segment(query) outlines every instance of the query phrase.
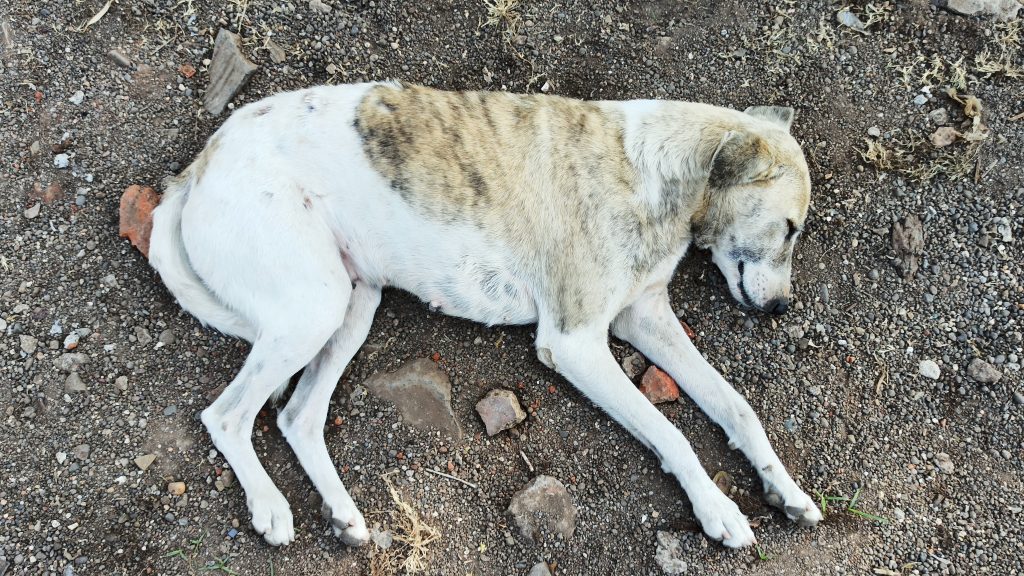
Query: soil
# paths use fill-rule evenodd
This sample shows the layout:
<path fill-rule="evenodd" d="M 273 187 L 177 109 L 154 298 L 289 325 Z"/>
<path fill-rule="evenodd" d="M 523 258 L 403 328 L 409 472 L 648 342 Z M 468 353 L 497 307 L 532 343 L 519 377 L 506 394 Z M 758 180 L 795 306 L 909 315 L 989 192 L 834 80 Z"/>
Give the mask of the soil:
<path fill-rule="evenodd" d="M 856 497 L 855 513 L 833 500 L 816 529 L 797 528 L 763 502 L 755 471 L 729 448 L 723 433 L 684 397 L 661 410 L 688 435 L 709 474 L 725 471 L 734 479 L 733 497 L 756 524 L 760 550 L 731 551 L 702 537 L 684 493 L 647 450 L 534 357 L 531 328 L 486 327 L 435 314 L 408 293 L 387 292 L 365 349 L 352 364 L 333 398 L 326 433 L 334 463 L 371 524 L 398 529 L 384 475 L 442 537 L 426 547 L 427 574 L 522 575 L 543 559 L 560 575 L 661 574 L 655 556 L 659 530 L 679 537 L 690 574 L 1021 574 L 1024 423 L 1021 278 L 1024 165 L 1021 24 L 953 14 L 923 1 L 854 2 L 850 9 L 869 25 L 865 34 L 839 24 L 833 2 L 508 2 L 514 9 L 490 24 L 485 2 L 325 0 L 329 13 L 306 1 L 147 0 L 113 2 L 99 20 L 84 26 L 105 4 L 99 0 L 13 0 L 0 7 L 0 403 L 0 574 L 369 574 L 374 545 L 352 550 L 336 540 L 319 514 L 319 498 L 277 431 L 271 406 L 258 419 L 253 441 L 264 465 L 292 504 L 298 540 L 284 549 L 271 548 L 249 528 L 245 499 L 197 416 L 240 366 L 248 346 L 204 328 L 178 308 L 142 255 L 118 236 L 118 198 L 129 184 L 154 185 L 187 165 L 228 113 L 212 118 L 202 107 L 214 37 L 220 27 L 241 34 L 244 53 L 261 67 L 233 105 L 310 85 L 396 78 L 447 89 L 541 91 L 588 99 L 669 98 L 731 106 L 786 105 L 798 110 L 794 129 L 811 163 L 814 191 L 811 211 L 794 266 L 795 307 L 784 317 L 772 318 L 738 309 L 706 253 L 693 253 L 680 265 L 671 296 L 709 360 L 751 401 L 783 461 L 806 490 L 829 497 Z M 465 433 L 461 441 L 444 440 L 405 425 L 391 404 L 369 396 L 358 405 L 349 396 L 366 377 L 436 353 L 452 381 L 454 411 Z M 578 525 L 571 539 L 523 540 L 505 513 L 513 493 L 540 473 L 563 481 L 578 508 Z M 473 405 L 498 385 L 515 391 L 529 415 L 523 424 L 488 438 Z M 960 139 L 942 150 L 927 143 L 941 107 L 961 134 L 972 133 L 973 120 L 945 88 L 980 98 L 987 138 L 978 145 Z M 913 213 L 923 221 L 924 247 L 918 272 L 906 280 L 894 265 L 890 225 Z M 1003 374 L 997 382 L 969 379 L 967 365 L 979 357 Z M 868 140 L 896 153 L 891 162 L 864 159 Z M 64 362 L 84 362 L 74 378 L 54 364 L 65 353 Z M 924 359 L 940 367 L 938 379 L 921 376 Z M 477 485 L 473 488 L 425 470 L 442 470 Z M 144 472 L 133 460 L 149 453 L 157 458 Z M 185 482 L 184 495 L 169 494 L 170 482 Z M 613 340 L 619 359 L 635 351 Z M 63 349 L 72 332 L 80 339 L 73 351 Z"/>

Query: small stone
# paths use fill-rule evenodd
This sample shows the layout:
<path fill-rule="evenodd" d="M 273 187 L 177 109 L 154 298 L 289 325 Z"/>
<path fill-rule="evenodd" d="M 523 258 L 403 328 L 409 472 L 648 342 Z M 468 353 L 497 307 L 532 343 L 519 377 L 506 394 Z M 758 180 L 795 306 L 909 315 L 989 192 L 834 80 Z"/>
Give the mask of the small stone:
<path fill-rule="evenodd" d="M 995 21 L 1008 22 L 1016 18 L 1022 5 L 1016 0 L 947 0 L 939 5 L 957 14 L 970 16 L 978 14 L 992 16 Z"/>
<path fill-rule="evenodd" d="M 28 335 L 20 335 L 19 338 L 20 347 L 23 353 L 31 355 L 37 350 L 38 345 L 38 341 L 35 337 Z"/>
<path fill-rule="evenodd" d="M 54 167 L 60 169 L 64 169 L 68 167 L 70 162 L 69 154 L 63 153 L 54 155 L 53 162 Z"/>
<path fill-rule="evenodd" d="M 81 444 L 76 446 L 72 449 L 72 453 L 75 458 L 80 461 L 84 461 L 88 459 L 91 449 L 90 444 Z"/>
<path fill-rule="evenodd" d="M 919 365 L 919 374 L 923 377 L 935 380 L 939 379 L 941 372 L 939 366 L 935 361 L 928 359 L 921 361 Z"/>
<path fill-rule="evenodd" d="M 1018 391 L 1014 391 L 1013 394 L 1013 401 L 1018 405 L 1024 405 L 1024 394 Z"/>
<path fill-rule="evenodd" d="M 688 564 L 683 558 L 684 556 L 679 538 L 669 532 L 659 530 L 656 535 L 657 543 L 655 558 L 656 562 L 665 574 L 674 575 L 685 574 L 688 570 Z"/>
<path fill-rule="evenodd" d="M 955 128 L 947 126 L 942 126 L 930 135 L 930 142 L 937 148 L 941 148 L 954 143 L 959 136 L 959 134 Z"/>
<path fill-rule="evenodd" d="M 106 54 L 118 65 L 129 69 L 133 65 L 131 59 L 118 50 L 114 49 L 115 50 L 111 50 Z"/>
<path fill-rule="evenodd" d="M 73 371 L 67 377 L 64 384 L 64 393 L 75 393 L 87 391 L 86 385 L 77 372 Z"/>
<path fill-rule="evenodd" d="M 56 455 L 56 459 L 59 465 L 60 464 L 64 464 L 67 458 L 67 454 L 64 452 L 57 452 Z"/>
<path fill-rule="evenodd" d="M 551 576 L 550 569 L 546 562 L 541 561 L 543 562 L 539 562 L 533 566 L 527 576 Z"/>
<path fill-rule="evenodd" d="M 128 387 L 128 380 L 127 376 L 120 376 L 115 379 L 114 386 L 117 390 L 122 391 L 126 391 Z"/>
<path fill-rule="evenodd" d="M 185 493 L 186 487 L 185 483 L 180 481 L 172 482 L 167 484 L 167 492 L 172 496 L 180 496 Z"/>
<path fill-rule="evenodd" d="M 148 454 L 137 457 L 133 461 L 140 470 L 145 471 L 152 465 L 156 458 L 156 454 Z"/>
<path fill-rule="evenodd" d="M 326 14 L 331 13 L 332 7 L 326 4 L 321 0 L 309 0 L 309 6 L 312 11 L 322 14 Z"/>
<path fill-rule="evenodd" d="M 539 475 L 513 495 L 508 511 L 523 537 L 532 542 L 538 542 L 541 538 L 542 531 L 552 532 L 566 539 L 570 539 L 575 531 L 577 512 L 570 496 L 561 482 L 551 476 Z"/>
<path fill-rule="evenodd" d="M 276 64 L 282 64 L 286 59 L 286 53 L 282 47 L 272 40 L 267 40 L 266 44 L 266 48 L 270 56 L 272 62 Z"/>
<path fill-rule="evenodd" d="M 152 188 L 132 185 L 125 190 L 120 200 L 119 215 L 119 236 L 130 240 L 131 244 L 140 250 L 144 256 L 148 258 L 149 242 L 152 229 L 152 212 L 159 203 L 160 198 Z"/>
<path fill-rule="evenodd" d="M 928 114 L 929 119 L 937 126 L 941 126 L 945 125 L 948 121 L 948 111 L 944 108 L 937 108 L 930 111 Z"/>
<path fill-rule="evenodd" d="M 523 410 L 518 399 L 514 393 L 508 390 L 499 388 L 492 390 L 476 404 L 475 408 L 485 425 L 488 436 L 492 436 L 517 425 L 526 418 L 526 414 Z"/>
<path fill-rule="evenodd" d="M 89 357 L 82 353 L 69 353 L 71 352 L 62 354 L 56 359 L 54 361 L 54 366 L 60 370 L 66 372 L 74 372 L 89 361 Z"/>
<path fill-rule="evenodd" d="M 84 102 L 85 96 L 84 92 L 81 90 L 77 90 L 72 96 L 68 98 L 68 101 L 77 106 L 81 105 Z"/>
<path fill-rule="evenodd" d="M 881 132 L 879 128 L 880 127 L 874 126 L 868 128 L 867 132 L 869 136 L 877 138 L 881 136 Z"/>
<path fill-rule="evenodd" d="M 816 397 L 821 395 L 822 391 L 822 386 L 818 385 L 813 385 L 808 388 L 808 391 L 811 395 Z"/>
<path fill-rule="evenodd" d="M 220 480 L 225 488 L 231 487 L 233 485 L 235 477 L 233 471 L 229 469 L 224 469 L 220 477 Z"/>
<path fill-rule="evenodd" d="M 927 103 L 928 100 L 926 95 L 922 94 L 918 94 L 913 100 L 913 103 L 918 106 L 922 106 Z"/>
<path fill-rule="evenodd" d="M 174 415 L 177 411 L 177 406 L 172 404 L 172 405 L 167 406 L 163 411 L 163 415 L 166 416 L 170 416 Z"/>
<path fill-rule="evenodd" d="M 379 527 L 375 526 L 370 529 L 370 537 L 374 544 L 382 550 L 387 550 L 393 545 L 393 533 L 389 530 L 381 530 Z"/>
<path fill-rule="evenodd" d="M 974 380 L 981 383 L 994 383 L 1000 380 L 1002 373 L 992 365 L 985 361 L 979 358 L 975 358 L 970 363 L 967 369 L 967 375 Z"/>
<path fill-rule="evenodd" d="M 949 455 L 943 452 L 940 452 L 935 454 L 934 458 L 936 466 L 943 472 L 947 474 L 953 473 L 955 467 Z"/>
<path fill-rule="evenodd" d="M 204 107 L 210 114 L 215 116 L 221 114 L 235 95 L 241 90 L 258 68 L 258 66 L 246 58 L 241 51 L 239 37 L 225 29 L 219 29 L 216 39 L 213 52 L 213 56 L 209 71 L 210 82 L 204 100 Z"/>
<path fill-rule="evenodd" d="M 429 359 L 419 359 L 407 363 L 394 372 L 374 374 L 362 384 L 370 393 L 384 400 L 394 403 L 406 423 L 416 428 L 440 430 L 452 438 L 460 438 L 462 434 L 461 428 L 451 407 L 451 385 L 447 374 L 438 368 L 436 364 Z"/>
<path fill-rule="evenodd" d="M 923 224 L 918 216 L 911 214 L 892 224 L 890 232 L 890 236 L 893 249 L 896 254 L 896 261 L 897 267 L 906 279 L 913 278 L 919 267 L 920 259 L 923 254 L 925 242 Z"/>
<path fill-rule="evenodd" d="M 176 337 L 175 333 L 173 329 L 164 329 L 160 334 L 158 338 L 158 342 L 166 346 L 173 344 L 175 341 Z"/>
<path fill-rule="evenodd" d="M 36 218 L 39 214 L 41 209 L 41 204 L 42 203 L 38 202 L 23 212 L 24 217 L 28 219 L 32 219 Z"/>
<path fill-rule="evenodd" d="M 654 366 L 650 366 L 643 375 L 639 389 L 650 402 L 655 404 L 674 401 L 678 400 L 680 393 L 678 386 L 674 380 L 665 372 Z"/>
<path fill-rule="evenodd" d="M 638 352 L 634 352 L 623 359 L 621 364 L 624 372 L 630 380 L 634 380 L 639 375 L 643 372 L 646 367 L 646 362 L 642 354 Z"/>

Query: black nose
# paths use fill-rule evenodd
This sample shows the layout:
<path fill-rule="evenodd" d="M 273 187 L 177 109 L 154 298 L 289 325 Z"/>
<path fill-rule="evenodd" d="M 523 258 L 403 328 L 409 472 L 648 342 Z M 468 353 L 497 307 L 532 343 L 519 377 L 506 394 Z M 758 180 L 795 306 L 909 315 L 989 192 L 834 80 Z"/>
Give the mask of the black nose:
<path fill-rule="evenodd" d="M 784 298 L 779 298 L 769 301 L 764 308 L 764 311 L 776 315 L 781 315 L 788 311 L 790 302 L 788 298 L 782 297 Z"/>

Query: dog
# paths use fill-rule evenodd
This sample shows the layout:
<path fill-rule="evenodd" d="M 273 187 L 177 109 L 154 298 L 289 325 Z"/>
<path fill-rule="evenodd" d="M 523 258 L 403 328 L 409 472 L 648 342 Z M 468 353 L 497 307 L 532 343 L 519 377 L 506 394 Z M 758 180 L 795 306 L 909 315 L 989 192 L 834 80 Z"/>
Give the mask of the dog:
<path fill-rule="evenodd" d="M 294 373 L 303 372 L 276 422 L 323 500 L 323 510 L 337 537 L 353 546 L 368 541 L 366 524 L 330 460 L 323 434 L 330 398 L 344 370 L 366 338 L 385 286 L 410 291 L 439 312 L 490 324 L 536 324 L 536 354 L 655 453 L 665 470 L 678 478 L 706 535 L 733 548 L 757 542 L 746 517 L 705 473 L 686 438 L 629 380 L 608 348 L 609 333 L 629 343 L 670 374 L 749 459 L 761 477 L 768 502 L 801 525 L 815 526 L 822 514 L 783 467 L 752 408 L 697 351 L 673 313 L 667 288 L 677 265 L 691 245 L 710 250 L 734 298 L 743 306 L 779 315 L 789 307 L 792 252 L 808 211 L 811 184 L 804 155 L 789 131 L 793 109 L 755 106 L 744 112 L 697 103 L 646 100 L 586 102 L 562 97 L 491 92 L 447 92 L 410 84 L 390 82 L 318 87 L 278 94 L 240 108 L 214 133 L 189 168 L 165 182 L 165 196 L 153 215 L 150 261 L 181 306 L 205 325 L 253 343 L 251 351 L 235 378 L 200 417 L 245 491 L 254 529 L 274 546 L 295 540 L 289 504 L 260 464 L 250 439 L 255 416 L 269 398 L 284 391 Z"/>

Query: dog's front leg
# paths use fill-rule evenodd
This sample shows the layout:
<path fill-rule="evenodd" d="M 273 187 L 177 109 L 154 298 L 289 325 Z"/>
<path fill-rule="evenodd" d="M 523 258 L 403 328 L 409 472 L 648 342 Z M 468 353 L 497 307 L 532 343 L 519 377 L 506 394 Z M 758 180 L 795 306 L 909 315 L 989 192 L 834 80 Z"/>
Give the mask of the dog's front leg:
<path fill-rule="evenodd" d="M 720 491 L 704 471 L 686 438 L 659 410 L 652 405 L 624 374 L 608 348 L 606 327 L 573 330 L 567 334 L 542 321 L 538 328 L 537 349 L 541 361 L 556 370 L 660 457 L 664 470 L 675 475 L 690 499 L 695 515 L 708 535 L 730 547 L 745 547 L 756 542 L 746 517 L 733 502 Z"/>
<path fill-rule="evenodd" d="M 757 416 L 746 401 L 703 357 L 692 343 L 672 311 L 666 288 L 661 288 L 647 293 L 618 316 L 612 326 L 614 335 L 629 342 L 674 378 L 699 407 L 725 430 L 732 446 L 741 450 L 754 465 L 762 479 L 768 502 L 783 510 L 787 516 L 802 525 L 813 526 L 821 520 L 821 514 L 811 497 L 804 493 L 788 473 L 773 449 Z"/>

